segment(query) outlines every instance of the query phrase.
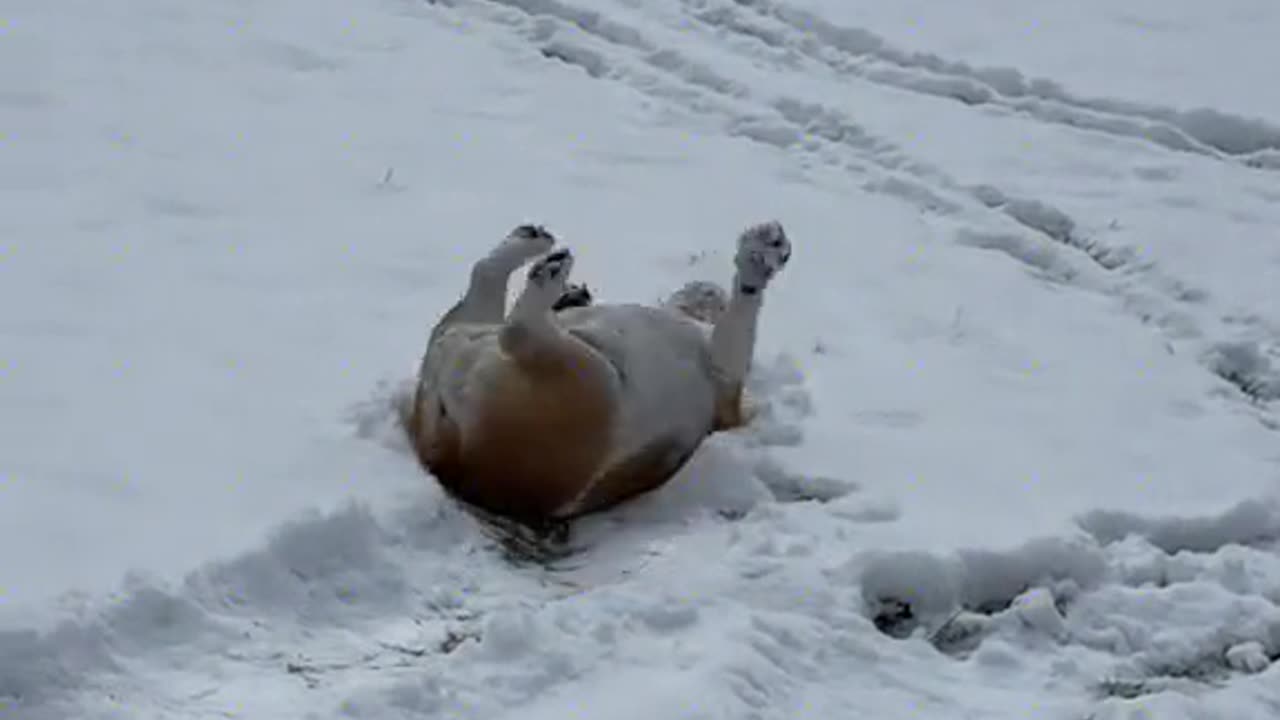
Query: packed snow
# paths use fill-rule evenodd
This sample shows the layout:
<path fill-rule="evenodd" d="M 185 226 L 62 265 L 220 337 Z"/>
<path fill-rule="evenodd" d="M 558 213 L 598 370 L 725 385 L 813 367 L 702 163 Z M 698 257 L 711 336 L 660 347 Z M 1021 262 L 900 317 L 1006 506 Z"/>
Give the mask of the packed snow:
<path fill-rule="evenodd" d="M 18 720 L 264 718 L 709 719 L 886 718 L 1273 720 L 1280 714 L 1280 108 L 1273 2 L 966 3 L 786 0 L 262 0 L 256 2 L 8 0 L 0 14 L 0 717 Z M 470 265 L 519 222 L 544 222 L 578 257 L 574 275 L 601 301 L 654 302 L 690 279 L 727 280 L 736 233 L 766 218 L 784 223 L 796 253 L 768 291 L 749 391 L 760 412 L 748 428 L 713 436 L 667 487 L 573 526 L 566 549 L 548 558 L 522 555 L 446 497 L 408 451 L 396 414 L 434 321 L 461 294 Z"/>

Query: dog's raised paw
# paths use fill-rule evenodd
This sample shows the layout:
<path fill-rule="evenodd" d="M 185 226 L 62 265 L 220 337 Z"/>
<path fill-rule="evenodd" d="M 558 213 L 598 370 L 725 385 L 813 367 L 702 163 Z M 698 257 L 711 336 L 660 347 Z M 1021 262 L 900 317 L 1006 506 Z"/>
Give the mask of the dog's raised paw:
<path fill-rule="evenodd" d="M 574 258 L 569 248 L 560 248 L 540 258 L 531 265 L 528 274 L 528 281 L 535 286 L 543 287 L 554 286 L 567 287 L 567 280 L 573 266 Z"/>
<path fill-rule="evenodd" d="M 557 239 L 541 225 L 523 224 L 513 229 L 494 251 L 492 255 L 513 268 L 551 251 L 555 245 Z"/>
<path fill-rule="evenodd" d="M 785 267 L 790 258 L 792 250 L 791 243 L 780 223 L 775 220 L 749 227 L 740 235 L 735 262 L 738 272 L 740 287 L 744 292 L 753 293 L 763 289 L 776 274 Z"/>

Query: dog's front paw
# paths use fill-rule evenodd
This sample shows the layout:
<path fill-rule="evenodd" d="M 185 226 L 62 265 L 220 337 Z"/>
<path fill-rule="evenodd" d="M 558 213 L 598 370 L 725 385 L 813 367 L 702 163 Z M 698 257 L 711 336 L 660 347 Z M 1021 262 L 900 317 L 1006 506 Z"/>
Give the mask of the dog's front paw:
<path fill-rule="evenodd" d="M 557 287 L 563 291 L 567 286 L 568 277 L 572 269 L 574 260 L 572 253 L 568 248 L 562 248 L 540 258 L 531 265 L 528 272 L 528 283 L 536 287 L 541 288 Z"/>
<path fill-rule="evenodd" d="M 503 264 L 513 269 L 552 250 L 557 239 L 541 225 L 524 224 L 514 228 L 493 252 L 493 256 L 499 259 Z"/>

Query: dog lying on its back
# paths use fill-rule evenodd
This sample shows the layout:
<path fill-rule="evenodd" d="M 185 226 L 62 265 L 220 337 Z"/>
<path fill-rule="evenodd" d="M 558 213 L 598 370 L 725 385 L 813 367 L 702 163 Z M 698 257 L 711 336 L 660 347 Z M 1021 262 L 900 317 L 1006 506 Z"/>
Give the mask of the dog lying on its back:
<path fill-rule="evenodd" d="M 430 335 L 407 425 L 421 463 L 454 495 L 489 512 L 531 523 L 566 519 L 606 508 L 663 484 L 674 475 L 710 433 L 743 424 L 742 388 L 754 350 L 757 322 L 766 287 L 791 256 L 791 243 L 778 222 L 750 227 L 739 236 L 732 292 L 706 282 L 688 284 L 658 307 L 629 304 L 592 304 L 585 290 L 567 285 L 574 258 L 567 248 L 554 249 L 555 238 L 541 227 L 521 225 L 472 267 L 469 287 L 462 299 L 443 316 Z M 526 285 L 508 314 L 505 307 L 509 275 L 530 261 Z"/>

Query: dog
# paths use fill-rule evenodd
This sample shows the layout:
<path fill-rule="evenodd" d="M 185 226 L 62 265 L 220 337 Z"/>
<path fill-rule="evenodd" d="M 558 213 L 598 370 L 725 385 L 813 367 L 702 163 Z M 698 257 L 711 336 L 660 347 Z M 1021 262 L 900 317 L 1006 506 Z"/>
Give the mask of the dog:
<path fill-rule="evenodd" d="M 468 289 L 434 326 L 420 368 L 406 426 L 420 463 L 451 495 L 487 512 L 524 523 L 560 522 L 607 509 L 664 484 L 683 466 L 709 434 L 744 425 L 743 388 L 755 347 L 758 320 L 768 284 L 791 258 L 791 241 L 778 221 L 750 226 L 738 236 L 731 292 L 709 282 L 689 283 L 658 305 L 592 303 L 588 289 L 569 285 L 574 255 L 541 226 L 520 225 L 471 268 Z M 508 313 L 506 306 L 508 278 L 528 263 L 526 284 Z"/>

